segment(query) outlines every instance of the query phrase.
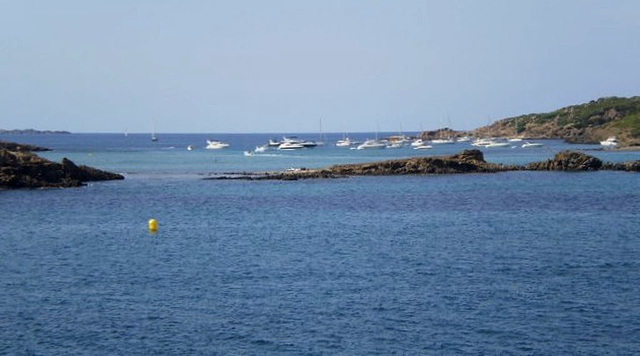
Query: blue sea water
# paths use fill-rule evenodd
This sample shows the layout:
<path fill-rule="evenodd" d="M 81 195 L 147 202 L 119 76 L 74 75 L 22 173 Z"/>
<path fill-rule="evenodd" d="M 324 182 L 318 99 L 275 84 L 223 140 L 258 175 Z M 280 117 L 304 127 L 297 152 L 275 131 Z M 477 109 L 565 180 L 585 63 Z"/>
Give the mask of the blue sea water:
<path fill-rule="evenodd" d="M 95 183 L 76 189 L 0 191 L 0 355 L 89 355 L 192 354 L 251 355 L 528 354 L 634 355 L 640 353 L 640 175 L 626 172 L 518 172 L 439 176 L 371 177 L 294 181 L 210 181 L 201 179 L 213 173 L 271 170 L 424 155 L 450 154 L 470 147 L 466 144 L 439 146 L 426 152 L 409 150 L 354 151 L 328 146 L 293 152 L 270 151 L 267 155 L 244 156 L 242 152 L 264 143 L 271 135 L 216 135 L 232 144 L 230 150 L 204 150 L 206 135 L 163 135 L 153 144 L 147 135 L 76 135 L 0 136 L 5 139 L 55 148 L 41 155 L 57 160 L 67 156 L 77 163 L 124 173 L 126 180 Z M 523 163 L 550 158 L 561 149 L 576 148 L 610 161 L 640 160 L 640 153 L 597 151 L 594 146 L 571 146 L 559 141 L 545 141 L 545 148 L 534 150 L 507 148 L 484 151 L 488 161 L 504 163 Z M 156 218 L 161 225 L 157 234 L 147 232 L 148 219 Z M 342 135 L 328 135 L 328 143 Z"/>

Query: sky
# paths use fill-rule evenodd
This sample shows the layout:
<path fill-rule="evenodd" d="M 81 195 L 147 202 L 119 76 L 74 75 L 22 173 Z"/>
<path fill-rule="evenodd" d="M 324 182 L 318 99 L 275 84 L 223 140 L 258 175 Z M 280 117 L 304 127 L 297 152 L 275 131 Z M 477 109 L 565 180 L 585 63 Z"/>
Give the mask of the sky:
<path fill-rule="evenodd" d="M 416 131 L 446 127 L 468 130 L 505 117 L 553 110 L 607 96 L 634 96 L 640 94 L 640 1 L 632 0 L 416 0 L 382 1 L 370 0 L 266 1 L 160 0 L 60 1 L 0 0 L 0 129 L 66 130 L 73 132 L 112 132 L 241 133 Z"/>

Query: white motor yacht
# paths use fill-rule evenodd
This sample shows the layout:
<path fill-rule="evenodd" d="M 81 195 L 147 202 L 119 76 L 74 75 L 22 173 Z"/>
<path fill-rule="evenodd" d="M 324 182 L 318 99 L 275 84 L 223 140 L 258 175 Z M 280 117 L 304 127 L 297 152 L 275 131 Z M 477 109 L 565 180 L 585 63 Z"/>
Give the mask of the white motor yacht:
<path fill-rule="evenodd" d="M 278 146 L 278 149 L 281 150 L 294 150 L 301 149 L 305 148 L 302 144 L 294 142 L 284 142 Z"/>
<path fill-rule="evenodd" d="M 540 148 L 544 146 L 542 143 L 533 142 L 529 142 L 527 141 L 520 147 L 525 148 Z"/>
<path fill-rule="evenodd" d="M 421 139 L 415 139 L 411 144 L 411 146 L 415 147 L 420 146 L 427 144 L 429 142 Z"/>
<path fill-rule="evenodd" d="M 604 141 L 602 141 L 601 140 L 600 145 L 606 148 L 613 148 L 617 147 L 619 143 L 615 136 L 614 138 L 614 136 L 608 138 Z"/>
<path fill-rule="evenodd" d="M 431 144 L 455 144 L 456 142 L 456 140 L 452 138 L 447 138 L 449 139 L 437 139 L 431 140 Z"/>
<path fill-rule="evenodd" d="M 215 140 L 207 140 L 207 144 L 206 149 L 221 149 L 229 147 L 229 144 L 221 141 Z"/>
<path fill-rule="evenodd" d="M 487 144 L 480 147 L 493 148 L 498 148 L 509 147 L 511 143 L 505 142 L 492 140 Z"/>
<path fill-rule="evenodd" d="M 386 148 L 386 144 L 382 142 L 375 140 L 366 140 L 365 142 L 357 147 L 358 150 L 371 149 L 382 149 Z"/>
<path fill-rule="evenodd" d="M 352 145 L 352 141 L 347 137 L 343 139 L 337 141 L 335 145 L 338 147 L 348 147 Z"/>

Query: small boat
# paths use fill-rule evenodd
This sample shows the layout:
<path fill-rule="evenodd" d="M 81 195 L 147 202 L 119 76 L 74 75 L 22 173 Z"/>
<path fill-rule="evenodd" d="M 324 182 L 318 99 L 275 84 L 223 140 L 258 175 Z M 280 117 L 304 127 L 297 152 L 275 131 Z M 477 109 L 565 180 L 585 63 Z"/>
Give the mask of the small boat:
<path fill-rule="evenodd" d="M 366 140 L 365 142 L 358 146 L 357 147 L 358 150 L 371 149 L 383 149 L 387 147 L 388 146 L 384 143 L 376 140 Z"/>
<path fill-rule="evenodd" d="M 221 149 L 229 147 L 229 144 L 225 143 L 221 141 L 215 140 L 207 140 L 207 144 L 206 149 Z"/>
<path fill-rule="evenodd" d="M 278 147 L 281 143 L 282 145 L 282 142 L 272 139 L 270 139 L 268 143 L 268 146 L 271 147 Z"/>
<path fill-rule="evenodd" d="M 471 137 L 469 136 L 463 136 L 458 138 L 457 137 L 457 142 L 469 142 L 471 141 Z"/>
<path fill-rule="evenodd" d="M 337 141 L 335 145 L 338 147 L 348 147 L 352 145 L 352 141 L 347 137 L 346 137 L 342 139 Z"/>
<path fill-rule="evenodd" d="M 423 144 L 423 145 L 413 147 L 414 150 L 431 149 L 434 147 L 432 146 L 427 144 Z"/>
<path fill-rule="evenodd" d="M 481 147 L 483 147 L 489 145 L 492 141 L 492 140 L 484 138 L 480 139 L 477 139 L 471 143 L 472 146 Z"/>
<path fill-rule="evenodd" d="M 487 144 L 481 147 L 492 148 L 498 148 L 509 147 L 510 145 L 510 143 L 506 142 L 496 141 L 492 140 Z"/>
<path fill-rule="evenodd" d="M 507 140 L 510 142 L 519 142 L 523 141 L 523 138 L 521 137 L 514 137 Z"/>
<path fill-rule="evenodd" d="M 525 148 L 540 148 L 544 146 L 542 143 L 533 142 L 529 142 L 527 141 L 520 147 Z"/>
<path fill-rule="evenodd" d="M 251 151 L 247 151 L 249 150 L 245 151 L 244 152 L 244 156 L 252 156 L 255 154 Z"/>
<path fill-rule="evenodd" d="M 608 138 L 604 141 L 602 141 L 601 140 L 600 145 L 606 148 L 613 148 L 617 147 L 619 143 L 615 136 L 613 136 Z"/>
<path fill-rule="evenodd" d="M 421 139 L 415 139 L 411 144 L 411 146 L 415 147 L 424 145 L 428 143 L 429 142 Z"/>
<path fill-rule="evenodd" d="M 194 150 L 195 147 L 193 145 L 189 145 L 188 147 L 187 145 L 187 150 L 191 151 Z"/>
<path fill-rule="evenodd" d="M 268 147 L 269 146 L 264 145 L 262 146 L 256 146 L 255 150 L 253 151 L 257 153 L 262 153 L 267 151 Z"/>
<path fill-rule="evenodd" d="M 455 139 L 451 138 L 447 138 L 449 139 L 437 139 L 431 140 L 431 144 L 454 144 L 456 143 Z"/>
<path fill-rule="evenodd" d="M 301 149 L 305 148 L 302 144 L 293 142 L 282 142 L 278 147 L 279 150 L 294 150 Z"/>

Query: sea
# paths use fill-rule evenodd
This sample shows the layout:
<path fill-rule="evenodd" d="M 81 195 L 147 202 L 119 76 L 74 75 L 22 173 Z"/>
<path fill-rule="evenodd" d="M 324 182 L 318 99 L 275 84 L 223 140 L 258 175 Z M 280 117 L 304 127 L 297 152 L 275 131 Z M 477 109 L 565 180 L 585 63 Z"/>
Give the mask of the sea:
<path fill-rule="evenodd" d="M 274 150 L 248 155 L 243 154 L 281 135 L 261 134 L 160 134 L 154 143 L 148 134 L 88 134 L 4 135 L 0 139 L 49 147 L 41 156 L 58 161 L 65 156 L 74 162 L 124 174 L 126 180 L 91 183 L 78 189 L 0 190 L 0 355 L 636 355 L 640 354 L 640 174 L 625 172 L 512 172 L 482 174 L 361 177 L 283 181 L 205 180 L 220 174 L 323 167 L 340 163 L 368 162 L 401 157 L 449 155 L 472 147 L 467 143 L 434 146 L 430 151 L 404 148 L 369 151 L 335 147 L 342 134 L 325 134 L 323 146 L 291 152 Z M 548 159 L 561 150 L 574 149 L 614 162 L 640 159 L 640 152 L 600 150 L 598 145 L 572 145 L 559 141 L 537 141 L 545 144 L 541 149 L 522 149 L 518 143 L 506 148 L 483 149 L 487 162 L 520 164 Z M 231 144 L 226 150 L 205 150 L 206 139 L 219 139 Z M 148 231 L 148 221 L 156 218 L 160 227 L 156 233 Z M 350 134 L 352 139 L 373 138 L 373 133 Z M 317 135 L 299 134 L 302 139 L 318 139 Z"/>

